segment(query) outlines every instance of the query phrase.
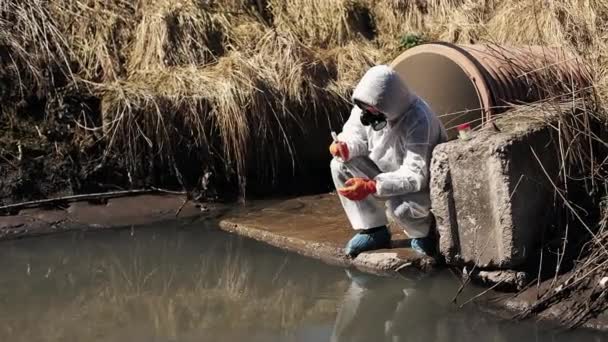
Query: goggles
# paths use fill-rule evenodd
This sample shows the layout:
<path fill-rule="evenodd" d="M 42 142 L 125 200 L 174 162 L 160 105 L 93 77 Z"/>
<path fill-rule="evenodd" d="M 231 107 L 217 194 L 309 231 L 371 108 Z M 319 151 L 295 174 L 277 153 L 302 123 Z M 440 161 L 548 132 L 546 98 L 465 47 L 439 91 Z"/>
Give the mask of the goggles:
<path fill-rule="evenodd" d="M 360 118 L 362 125 L 367 126 L 371 126 L 376 132 L 382 129 L 387 126 L 387 121 L 385 115 L 380 112 L 373 113 L 366 108 L 369 107 L 357 101 L 354 103 L 360 108 L 362 112 Z"/>

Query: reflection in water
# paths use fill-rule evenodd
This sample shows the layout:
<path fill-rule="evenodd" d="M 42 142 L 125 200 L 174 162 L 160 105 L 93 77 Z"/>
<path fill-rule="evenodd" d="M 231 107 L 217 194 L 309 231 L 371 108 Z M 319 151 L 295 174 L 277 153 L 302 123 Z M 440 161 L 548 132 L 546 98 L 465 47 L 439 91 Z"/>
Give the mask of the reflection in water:
<path fill-rule="evenodd" d="M 565 340 L 530 324 L 510 324 L 496 320 L 470 307 L 458 311 L 448 303 L 458 287 L 454 279 L 442 274 L 417 279 L 381 278 L 328 266 L 318 262 L 198 225 L 178 228 L 156 227 L 129 231 L 69 234 L 5 242 L 0 249 L 0 341 L 255 341 L 514 341 L 554 341 Z M 591 340 L 596 336 L 577 331 L 576 339 Z"/>
<path fill-rule="evenodd" d="M 183 341 L 200 341 L 201 337 L 240 340 L 245 336 L 266 335 L 285 337 L 299 325 L 323 323 L 335 317 L 336 293 L 344 292 L 347 284 L 343 276 L 335 269 L 310 260 L 216 231 L 191 227 L 177 231 L 172 229 L 154 228 L 144 230 L 81 234 L 70 234 L 6 242 L 0 250 L 0 266 L 4 273 L 0 280 L 0 341 L 119 341 L 130 339 L 152 341 L 178 340 Z"/>
<path fill-rule="evenodd" d="M 607 337 L 602 334 L 582 330 L 561 334 L 528 322 L 509 322 L 484 313 L 473 307 L 466 307 L 458 309 L 450 302 L 457 289 L 453 281 L 447 274 L 439 274 L 407 279 L 385 279 L 367 275 L 356 271 L 346 270 L 351 283 L 345 294 L 337 316 L 331 338 L 331 342 L 352 341 L 428 342 L 433 341 L 493 341 L 497 342 L 526 341 L 570 341 L 575 338 L 579 341 L 602 341 Z M 476 295 L 471 288 L 463 297 Z"/>
<path fill-rule="evenodd" d="M 466 328 L 465 320 L 459 324 L 450 321 L 449 304 L 449 295 L 454 293 L 454 289 L 449 286 L 443 286 L 451 283 L 446 279 L 409 279 L 389 280 L 370 276 L 354 271 L 346 271 L 352 281 L 345 295 L 344 300 L 337 317 L 331 341 L 455 341 L 459 340 L 471 341 L 480 335 L 470 335 Z M 458 326 L 459 330 L 456 335 L 443 331 L 450 325 Z M 464 318 L 464 315 L 457 315 Z"/>

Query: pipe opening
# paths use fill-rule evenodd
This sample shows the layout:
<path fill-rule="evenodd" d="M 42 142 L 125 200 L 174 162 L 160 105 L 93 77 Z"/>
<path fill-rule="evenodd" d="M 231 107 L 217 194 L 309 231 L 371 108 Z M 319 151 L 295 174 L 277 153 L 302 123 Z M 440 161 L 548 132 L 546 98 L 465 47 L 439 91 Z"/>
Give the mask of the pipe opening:
<path fill-rule="evenodd" d="M 414 92 L 426 101 L 429 105 L 440 118 L 452 138 L 457 125 L 464 122 L 470 122 L 474 124 L 481 124 L 483 104 L 476 86 L 462 67 L 453 60 L 445 56 L 434 53 L 427 52 L 415 54 L 401 61 L 398 65 L 394 66 L 396 70 Z"/>
<path fill-rule="evenodd" d="M 483 45 L 457 45 L 446 43 L 432 43 L 417 46 L 406 51 L 396 58 L 391 65 L 415 93 L 425 100 L 440 118 L 446 128 L 450 139 L 457 137 L 457 125 L 469 122 L 474 127 L 482 125 L 491 119 L 492 115 L 506 111 L 510 103 L 527 103 L 549 97 L 571 96 L 572 89 L 580 89 L 590 84 L 590 77 L 574 56 L 561 48 L 527 47 L 518 48 Z"/>

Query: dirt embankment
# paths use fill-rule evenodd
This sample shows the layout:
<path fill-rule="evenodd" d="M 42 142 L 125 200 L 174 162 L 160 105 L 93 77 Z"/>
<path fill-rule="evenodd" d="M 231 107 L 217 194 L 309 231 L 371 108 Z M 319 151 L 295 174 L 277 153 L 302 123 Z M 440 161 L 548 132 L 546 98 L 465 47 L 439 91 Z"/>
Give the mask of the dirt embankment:
<path fill-rule="evenodd" d="M 22 100 L 17 105 L 15 115 L 0 115 L 0 129 L 3 133 L 0 138 L 0 200 L 1 204 L 87 192 L 96 192 L 115 188 L 128 186 L 127 176 L 120 168 L 121 161 L 114 158 L 103 160 L 103 147 L 92 139 L 79 139 L 75 136 L 74 115 L 86 115 L 89 120 L 95 121 L 89 109 L 99 105 L 96 100 L 84 97 L 72 96 L 65 100 L 73 101 L 72 110 L 81 109 L 80 113 L 67 113 L 60 108 L 54 108 L 44 100 L 32 98 Z"/>
<path fill-rule="evenodd" d="M 91 127 L 98 127 L 101 121 L 98 98 L 79 92 L 73 92 L 60 98 L 62 103 L 53 103 L 47 98 L 40 99 L 29 98 L 20 102 L 14 115 L 0 115 L 0 129 L 3 133 L 0 137 L 0 204 L 4 205 L 12 203 L 84 193 L 92 193 L 159 186 L 179 190 L 185 189 L 193 191 L 193 197 L 208 200 L 218 199 L 218 191 L 222 191 L 226 194 L 225 198 L 229 198 L 237 193 L 235 185 L 230 190 L 221 182 L 215 182 L 212 187 L 205 187 L 195 182 L 204 174 L 205 166 L 209 167 L 196 158 L 197 152 L 185 147 L 179 154 L 181 166 L 180 179 L 174 170 L 161 168 L 154 159 L 149 160 L 143 155 L 137 160 L 130 159 L 128 155 L 114 153 L 107 149 L 107 141 L 99 129 L 93 129 L 83 135 L 83 127 L 77 126 L 87 122 Z"/>
<path fill-rule="evenodd" d="M 0 155 L 0 200 L 4 203 L 63 194 L 153 185 L 194 190 L 206 198 L 247 193 L 309 193 L 328 189 L 326 145 L 330 142 L 329 129 L 337 129 L 350 110 L 348 100 L 352 87 L 370 65 L 391 61 L 400 51 L 430 39 L 462 43 L 494 42 L 505 45 L 564 45 L 582 53 L 590 64 L 602 70 L 606 57 L 605 27 L 599 24 L 608 11 L 604 3 L 582 8 L 577 1 L 550 1 L 548 6 L 537 6 L 534 1 L 401 1 L 349 0 L 329 1 L 287 0 L 141 1 L 137 2 L 89 0 L 85 3 L 68 0 L 5 0 L 0 6 Z M 521 13 L 536 13 L 537 23 L 522 19 Z M 606 83 L 598 75 L 598 86 Z"/>

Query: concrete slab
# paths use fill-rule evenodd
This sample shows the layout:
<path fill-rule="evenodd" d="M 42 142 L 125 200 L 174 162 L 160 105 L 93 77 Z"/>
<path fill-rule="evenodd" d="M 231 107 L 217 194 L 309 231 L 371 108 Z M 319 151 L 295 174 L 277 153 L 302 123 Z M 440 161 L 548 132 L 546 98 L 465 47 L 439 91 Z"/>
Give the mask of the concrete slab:
<path fill-rule="evenodd" d="M 555 219 L 551 214 L 556 198 L 555 190 L 551 183 L 556 181 L 559 170 L 557 143 L 552 129 L 541 120 L 533 118 L 511 118 L 510 121 L 497 121 L 500 131 L 486 129 L 476 133 L 472 139 L 467 141 L 457 140 L 440 145 L 434 151 L 431 169 L 431 199 L 440 238 L 440 250 L 449 264 L 474 264 L 481 268 L 506 269 L 520 266 L 532 252 L 544 229 Z"/>
<path fill-rule="evenodd" d="M 419 254 L 404 246 L 407 238 L 402 231 L 391 229 L 393 233 L 393 244 L 395 248 L 370 252 L 361 254 L 354 259 L 348 258 L 343 252 L 343 247 L 354 233 L 351 229 L 336 194 L 325 194 L 287 200 L 256 209 L 248 209 L 231 217 L 224 218 L 219 224 L 222 229 L 264 242 L 277 247 L 322 260 L 328 263 L 343 266 L 353 266 L 368 272 L 385 274 L 413 270 L 430 271 L 435 264 L 434 259 Z"/>

